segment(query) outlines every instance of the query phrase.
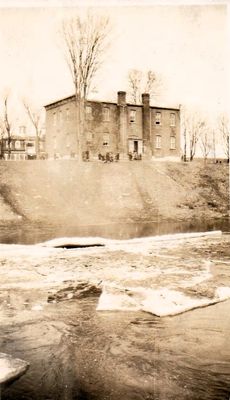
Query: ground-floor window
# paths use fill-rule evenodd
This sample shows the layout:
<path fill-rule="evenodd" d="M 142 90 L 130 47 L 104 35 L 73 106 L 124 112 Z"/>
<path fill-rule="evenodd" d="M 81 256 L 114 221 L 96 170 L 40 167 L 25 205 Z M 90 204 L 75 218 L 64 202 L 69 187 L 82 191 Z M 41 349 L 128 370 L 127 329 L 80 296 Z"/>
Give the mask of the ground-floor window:
<path fill-rule="evenodd" d="M 170 149 L 176 149 L 176 137 L 174 136 L 170 136 Z"/>
<path fill-rule="evenodd" d="M 103 146 L 109 146 L 109 134 L 105 133 L 103 136 Z"/>
<path fill-rule="evenodd" d="M 162 138 L 161 135 L 156 135 L 156 144 L 155 145 L 157 149 L 160 149 L 161 147 Z"/>
<path fill-rule="evenodd" d="M 93 140 L 93 133 L 90 131 L 88 131 L 86 135 L 86 140 L 88 144 L 91 144 Z"/>

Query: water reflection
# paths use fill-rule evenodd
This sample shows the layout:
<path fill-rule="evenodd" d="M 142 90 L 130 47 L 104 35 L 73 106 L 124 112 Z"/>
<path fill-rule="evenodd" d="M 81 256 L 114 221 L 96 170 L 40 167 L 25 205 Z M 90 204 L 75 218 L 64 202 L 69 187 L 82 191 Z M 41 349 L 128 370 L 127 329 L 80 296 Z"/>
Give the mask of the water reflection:
<path fill-rule="evenodd" d="M 98 225 L 83 225 L 79 226 L 71 225 L 55 225 L 40 223 L 21 222 L 14 224 L 4 224 L 0 225 L 0 243 L 15 244 L 33 244 L 59 237 L 84 236 L 97 236 L 115 239 L 127 239 L 137 237 L 141 237 L 159 235 L 174 233 L 207 231 L 212 230 L 221 230 L 224 232 L 230 232 L 230 219 L 220 219 L 208 221 L 205 220 L 199 221 L 194 220 L 186 222 L 178 222 L 164 221 L 145 223 L 126 223 Z"/>

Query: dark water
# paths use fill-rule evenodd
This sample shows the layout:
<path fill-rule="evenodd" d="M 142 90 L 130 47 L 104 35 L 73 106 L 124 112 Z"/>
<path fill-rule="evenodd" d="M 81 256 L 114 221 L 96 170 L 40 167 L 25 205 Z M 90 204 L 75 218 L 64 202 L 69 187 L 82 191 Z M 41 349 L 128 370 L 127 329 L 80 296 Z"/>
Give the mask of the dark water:
<path fill-rule="evenodd" d="M 69 226 L 61 225 L 52 225 L 37 223 L 20 222 L 15 224 L 0 224 L 0 243 L 17 244 L 33 244 L 59 237 L 84 236 L 97 236 L 115 239 L 125 239 L 174 233 L 207 231 L 212 230 L 221 230 L 224 232 L 230 232 L 230 220 L 226 218 L 227 219 L 209 220 L 211 221 L 205 220 L 200 221 L 196 220 L 185 222 L 177 222 L 163 221 L 152 223 L 123 223 L 117 224 Z"/>
<path fill-rule="evenodd" d="M 6 351 L 29 361 L 31 365 L 27 374 L 4 391 L 2 400 L 103 400 L 107 399 L 114 400 L 171 400 L 229 400 L 230 390 L 230 343 L 229 339 L 230 325 L 229 310 L 230 302 L 192 311 L 175 317 L 161 319 L 145 313 L 111 312 L 95 312 L 96 300 L 85 300 L 54 305 L 50 304 L 35 322 L 7 327 L 7 331 L 0 334 L 1 347 Z"/>

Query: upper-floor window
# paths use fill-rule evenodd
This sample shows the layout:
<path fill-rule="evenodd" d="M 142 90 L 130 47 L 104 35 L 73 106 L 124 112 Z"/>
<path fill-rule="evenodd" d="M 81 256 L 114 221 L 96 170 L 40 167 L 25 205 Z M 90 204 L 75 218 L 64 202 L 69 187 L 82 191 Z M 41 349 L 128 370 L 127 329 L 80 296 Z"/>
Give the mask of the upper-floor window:
<path fill-rule="evenodd" d="M 109 134 L 107 133 L 106 132 L 103 136 L 103 146 L 109 146 Z"/>
<path fill-rule="evenodd" d="M 19 150 L 21 148 L 21 144 L 20 140 L 16 140 L 15 143 L 15 149 Z"/>
<path fill-rule="evenodd" d="M 174 136 L 170 136 L 170 149 L 176 149 L 176 137 Z"/>
<path fill-rule="evenodd" d="M 70 115 L 69 108 L 67 108 L 66 111 L 66 120 L 69 120 Z"/>
<path fill-rule="evenodd" d="M 129 119 L 131 123 L 135 123 L 136 121 L 136 110 L 130 110 Z"/>
<path fill-rule="evenodd" d="M 155 119 L 155 123 L 156 125 L 160 125 L 161 123 L 161 112 L 156 112 Z"/>
<path fill-rule="evenodd" d="M 161 139 L 162 139 L 160 135 L 157 135 L 156 138 L 156 148 L 159 149 L 161 148 Z"/>
<path fill-rule="evenodd" d="M 109 107 L 103 107 L 103 121 L 109 121 L 110 117 L 110 111 Z"/>
<path fill-rule="evenodd" d="M 59 114 L 59 123 L 62 124 L 62 112 L 60 109 Z"/>
<path fill-rule="evenodd" d="M 57 140 L 55 134 L 53 137 L 53 146 L 54 152 L 57 148 Z"/>
<path fill-rule="evenodd" d="M 53 125 L 56 126 L 57 120 L 57 115 L 55 111 L 53 114 Z"/>
<path fill-rule="evenodd" d="M 176 122 L 175 113 L 170 113 L 170 126 L 175 126 Z"/>
<path fill-rule="evenodd" d="M 86 113 L 86 119 L 92 119 L 92 107 L 88 105 L 87 105 L 85 109 Z"/>

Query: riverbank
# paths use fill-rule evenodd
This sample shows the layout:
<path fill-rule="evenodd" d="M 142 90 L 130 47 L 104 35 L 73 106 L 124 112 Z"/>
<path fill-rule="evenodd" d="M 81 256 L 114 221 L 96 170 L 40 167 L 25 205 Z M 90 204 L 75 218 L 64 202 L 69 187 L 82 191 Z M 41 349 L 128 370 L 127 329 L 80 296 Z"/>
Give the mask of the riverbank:
<path fill-rule="evenodd" d="M 196 161 L 190 163 L 156 162 L 123 162 L 106 164 L 98 162 L 92 162 L 79 164 L 74 160 L 45 160 L 47 161 L 8 162 L 0 161 L 0 217 L 2 221 L 13 221 L 21 218 L 27 220 L 54 223 L 63 223 L 72 225 L 118 223 L 122 221 L 131 222 L 138 222 L 168 220 L 182 220 L 220 218 L 228 214 L 229 206 L 228 190 L 229 186 L 229 169 L 227 164 L 206 164 Z"/>
<path fill-rule="evenodd" d="M 107 244 L 101 247 L 81 248 L 57 248 L 42 246 L 1 245 L 0 260 L 0 278 L 1 282 L 0 303 L 1 330 L 0 337 L 1 351 L 31 363 L 27 374 L 3 393 L 2 400 L 43 399 L 67 400 L 88 399 L 92 400 L 143 399 L 178 399 L 216 400 L 230 391 L 228 346 L 229 318 L 229 301 L 190 311 L 184 314 L 159 319 L 149 313 L 138 311 L 96 311 L 101 291 L 108 285 L 115 287 L 153 289 L 163 288 L 177 291 L 196 299 L 212 298 L 217 287 L 230 287 L 230 235 L 218 235 L 214 236 L 155 241 L 151 239 L 113 242 L 88 239 L 86 243 Z M 210 373 L 210 364 L 214 372 Z M 85 243 L 83 238 L 78 243 Z"/>

